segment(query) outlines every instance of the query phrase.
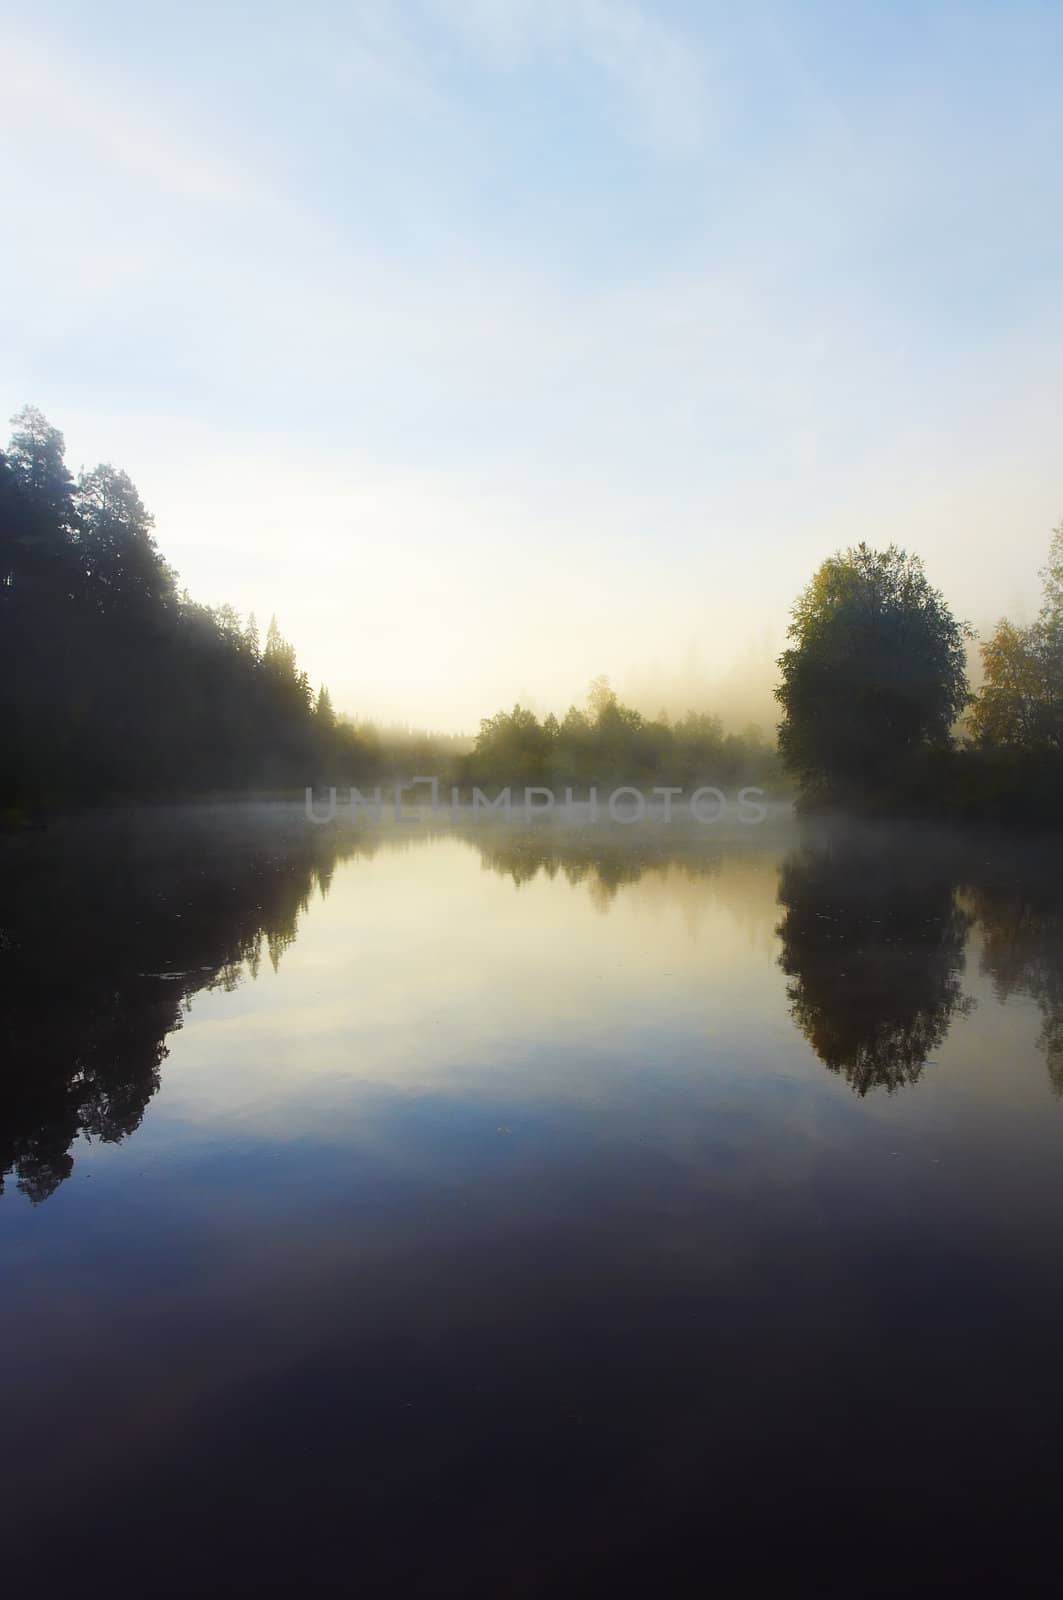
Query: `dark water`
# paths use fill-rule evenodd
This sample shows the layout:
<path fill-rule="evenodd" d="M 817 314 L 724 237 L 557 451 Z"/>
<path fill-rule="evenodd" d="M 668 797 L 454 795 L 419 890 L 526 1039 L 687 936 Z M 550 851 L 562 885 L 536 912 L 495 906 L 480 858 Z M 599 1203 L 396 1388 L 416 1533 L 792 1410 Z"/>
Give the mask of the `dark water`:
<path fill-rule="evenodd" d="M 1056 1578 L 1063 1427 L 1063 895 L 1057 854 L 992 840 L 770 825 L 731 839 L 666 829 L 468 829 L 461 835 L 307 827 L 295 811 L 234 808 L 96 820 L 2 843 L 0 1169 L 3 1574 L 19 1593 L 705 1594 L 970 1592 Z"/>

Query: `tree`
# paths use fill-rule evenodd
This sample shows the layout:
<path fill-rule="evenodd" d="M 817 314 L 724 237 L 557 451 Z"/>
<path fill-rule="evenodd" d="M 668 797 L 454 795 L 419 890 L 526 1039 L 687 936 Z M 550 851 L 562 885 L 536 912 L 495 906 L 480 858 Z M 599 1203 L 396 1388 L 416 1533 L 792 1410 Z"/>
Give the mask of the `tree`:
<path fill-rule="evenodd" d="M 1045 625 L 1063 628 L 1063 521 L 1054 529 L 1050 546 L 1048 563 L 1039 574 L 1042 578 L 1044 598 L 1041 613 L 1041 620 Z"/>
<path fill-rule="evenodd" d="M 48 422 L 38 408 L 28 405 L 10 419 L 13 427 L 7 458 L 17 481 L 32 504 L 55 519 L 59 527 L 68 527 L 73 520 L 72 503 L 73 482 L 65 463 L 65 444 L 63 434 Z"/>
<path fill-rule="evenodd" d="M 73 553 L 72 538 L 77 519 L 72 500 L 72 481 L 65 464 L 63 435 L 34 407 L 26 407 L 12 418 L 13 431 L 7 452 L 0 453 L 0 588 L 18 591 L 18 603 L 28 630 L 41 626 L 39 615 L 29 624 L 29 611 L 71 595 L 77 589 L 77 563 Z"/>
<path fill-rule="evenodd" d="M 607 675 L 601 674 L 593 679 L 590 685 L 587 698 L 592 715 L 599 721 L 612 709 L 617 706 L 617 696 Z"/>
<path fill-rule="evenodd" d="M 549 737 L 532 711 L 516 703 L 511 712 L 499 712 L 494 717 L 482 719 L 474 750 L 469 759 L 469 774 L 472 782 L 497 781 L 508 784 L 541 784 L 548 775 L 547 763 L 550 752 Z"/>
<path fill-rule="evenodd" d="M 11 445 L 0 454 L 0 807 L 25 812 L 63 801 L 256 784 L 289 785 L 323 770 L 352 772 L 366 759 L 365 743 L 334 719 L 326 690 L 315 705 L 306 675 L 274 620 L 262 655 L 253 618 L 245 628 L 232 606 L 204 607 L 179 590 L 174 575 L 155 545 L 152 519 L 127 473 L 107 463 L 81 475 L 75 490 L 65 465 L 62 434 L 32 407 L 17 415 Z"/>
<path fill-rule="evenodd" d="M 983 746 L 1029 752 L 1063 752 L 1063 522 L 1054 531 L 1047 565 L 1040 573 L 1043 583 L 1043 602 L 1037 620 L 1025 629 L 1002 618 L 981 651 L 986 678 L 970 715 L 970 729 L 975 742 Z"/>
<path fill-rule="evenodd" d="M 79 477 L 76 494 L 78 529 L 76 540 L 87 584 L 97 610 L 138 608 L 142 610 L 172 605 L 176 598 L 175 575 L 159 553 L 152 533 L 153 517 L 147 512 L 131 479 L 125 472 L 105 463 Z"/>
<path fill-rule="evenodd" d="M 969 725 L 973 737 L 979 745 L 1031 749 L 1038 745 L 1043 689 L 1041 666 L 1034 628 L 1021 628 L 1002 618 L 990 637 L 980 648 L 986 678 L 971 711 Z"/>
<path fill-rule="evenodd" d="M 326 733 L 330 733 L 335 729 L 336 719 L 330 692 L 323 683 L 319 689 L 315 705 L 315 719 L 319 728 Z"/>
<path fill-rule="evenodd" d="M 13 465 L 4 451 L 0 450 L 0 605 L 10 600 L 22 563 L 22 556 L 27 534 L 26 508 Z"/>
<path fill-rule="evenodd" d="M 878 552 L 861 543 L 825 560 L 794 608 L 788 634 L 791 644 L 778 660 L 783 678 L 775 692 L 783 710 L 778 742 L 784 762 L 805 795 L 846 799 L 883 795 L 896 785 L 919 752 L 950 746 L 952 726 L 969 699 L 963 645 L 971 630 L 954 619 L 939 591 L 929 585 L 920 560 L 893 545 Z"/>
<path fill-rule="evenodd" d="M 297 675 L 296 656 L 294 648 L 281 634 L 276 616 L 273 614 L 269 624 L 262 659 L 269 672 L 279 679 L 294 681 Z"/>

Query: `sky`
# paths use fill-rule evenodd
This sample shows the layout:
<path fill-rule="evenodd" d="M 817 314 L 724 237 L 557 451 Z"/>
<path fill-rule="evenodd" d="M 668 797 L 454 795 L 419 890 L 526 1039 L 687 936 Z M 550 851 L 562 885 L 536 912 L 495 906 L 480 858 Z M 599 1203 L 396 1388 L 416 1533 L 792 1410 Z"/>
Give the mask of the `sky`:
<path fill-rule="evenodd" d="M 1002 612 L 1029 620 L 1052 528 L 1063 515 L 1063 5 L 1051 3 L 650 4 L 648 0 L 426 0 L 229 4 L 0 2 L 0 132 L 4 177 L 0 398 L 6 413 L 33 402 L 65 433 L 72 468 L 109 460 L 129 471 L 154 516 L 160 546 L 195 599 L 277 619 L 309 672 L 347 713 L 459 732 L 513 700 L 561 712 L 602 671 L 647 707 L 722 696 L 727 713 L 772 718 L 769 682 L 792 602 L 826 554 L 861 539 L 916 549 L 957 613 L 983 630 Z"/>

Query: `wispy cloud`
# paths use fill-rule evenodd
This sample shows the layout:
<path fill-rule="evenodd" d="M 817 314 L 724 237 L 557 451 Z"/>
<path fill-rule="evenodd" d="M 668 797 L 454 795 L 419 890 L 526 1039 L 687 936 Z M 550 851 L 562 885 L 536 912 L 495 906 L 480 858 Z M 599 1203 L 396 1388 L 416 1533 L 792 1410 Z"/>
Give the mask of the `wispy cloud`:
<path fill-rule="evenodd" d="M 264 194 L 262 176 L 234 159 L 229 153 L 197 135 L 179 106 L 161 107 L 131 81 L 130 75 L 69 54 L 57 40 L 7 30 L 2 45 L 3 93 L 0 97 L 0 138 L 7 150 L 12 178 L 33 181 L 35 163 L 43 161 L 47 171 L 58 154 L 71 181 L 92 181 L 103 169 L 111 180 L 123 174 L 156 193 L 218 207 L 245 209 Z"/>
<path fill-rule="evenodd" d="M 545 58 L 583 57 L 614 87 L 620 123 L 634 140 L 677 151 L 695 150 L 704 136 L 709 108 L 709 65 L 704 48 L 648 9 L 625 0 L 428 0 L 435 10 L 490 61 L 509 69 Z"/>
<path fill-rule="evenodd" d="M 713 666 L 769 617 L 781 633 L 789 601 L 823 551 L 858 536 L 900 538 L 927 551 L 935 577 L 976 622 L 1024 580 L 1033 594 L 1047 528 L 1059 515 L 1060 232 L 1053 161 L 1063 118 L 1033 51 L 1011 39 L 1007 79 L 991 27 L 952 72 L 955 26 L 913 53 L 875 58 L 872 85 L 848 83 L 866 17 L 841 42 L 793 21 L 775 33 L 738 13 L 668 12 L 633 0 L 423 0 L 411 5 L 315 3 L 254 30 L 218 8 L 209 52 L 174 4 L 130 17 L 104 0 L 92 19 L 45 34 L 21 25 L 6 42 L 0 124 L 17 246 L 0 254 L 6 401 L 41 403 L 67 432 L 75 465 L 108 455 L 128 466 L 157 514 L 162 542 L 195 593 L 259 609 L 277 604 L 315 674 L 330 678 L 348 704 L 398 711 L 397 693 L 455 721 L 531 682 L 551 696 L 577 692 L 586 676 L 702 641 Z M 345 617 L 367 637 L 405 638 L 401 686 L 386 661 L 367 666 Z M 154 36 L 161 17 L 186 53 L 173 71 Z M 547 615 L 551 618 L 551 661 L 527 664 Z M 736 68 L 721 92 L 720 50 Z"/>

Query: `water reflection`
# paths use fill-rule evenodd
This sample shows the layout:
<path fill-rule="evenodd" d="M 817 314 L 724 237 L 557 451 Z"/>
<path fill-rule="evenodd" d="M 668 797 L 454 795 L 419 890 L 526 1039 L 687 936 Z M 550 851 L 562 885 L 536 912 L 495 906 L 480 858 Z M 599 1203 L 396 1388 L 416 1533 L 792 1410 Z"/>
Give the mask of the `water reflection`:
<path fill-rule="evenodd" d="M 0 1194 L 5 1173 L 14 1172 L 18 1189 L 36 1203 L 47 1198 L 73 1171 L 71 1147 L 80 1134 L 114 1144 L 134 1132 L 159 1084 L 167 1037 L 178 1029 L 196 991 L 233 988 L 244 970 L 254 977 L 264 956 L 276 969 L 314 892 L 326 894 L 337 860 L 376 849 L 372 837 L 305 829 L 291 810 L 204 808 L 99 818 L 5 843 L 3 908 L 0 914 L 0 1024 L 9 1052 L 0 1088 Z"/>
<path fill-rule="evenodd" d="M 911 1573 L 972 1590 L 985 1563 L 968 1530 L 1003 1526 L 1000 1575 L 1012 1572 L 1021 1517 L 1049 1530 L 1059 1490 L 1047 1414 L 1062 1414 L 1059 1119 L 1042 1064 L 1057 1060 L 1061 953 L 1052 862 L 979 842 L 833 832 L 735 838 L 497 827 L 443 834 L 305 827 L 297 811 L 242 809 L 76 825 L 4 848 L 0 1019 L 12 1044 L 2 1072 L 2 1159 L 35 1206 L 0 1202 L 0 1257 L 19 1309 L 0 1326 L 7 1472 L 0 1507 L 6 1576 L 70 1588 L 103 1571 L 113 1593 L 156 1592 L 161 1538 L 172 1593 L 676 1593 L 675 1572 L 710 1574 L 726 1592 L 785 1592 L 794 1561 L 818 1572 L 827 1552 L 846 1585 L 873 1549 L 884 1592 L 906 1592 Z"/>
<path fill-rule="evenodd" d="M 941 1047 L 954 1017 L 969 1010 L 973 1002 L 963 992 L 964 951 L 973 916 L 957 903 L 954 871 L 940 857 L 904 843 L 844 834 L 838 839 L 794 851 L 782 864 L 779 880 L 781 967 L 791 980 L 787 991 L 793 1019 L 827 1068 L 844 1076 L 859 1096 L 879 1087 L 889 1092 L 918 1082 L 932 1053 Z"/>
<path fill-rule="evenodd" d="M 1063 915 L 1060 862 L 1048 862 L 1018 880 L 1013 876 L 987 882 L 985 869 L 981 881 L 967 886 L 961 897 L 977 923 L 981 941 L 980 969 L 991 979 L 996 998 L 1003 1004 L 1015 996 L 1027 996 L 1035 1002 L 1042 1016 L 1038 1042 L 1055 1092 L 1063 1097 Z"/>
<path fill-rule="evenodd" d="M 621 888 L 637 883 L 648 874 L 682 873 L 694 881 L 717 876 L 722 858 L 721 848 L 702 836 L 661 827 L 631 835 L 627 829 L 543 827 L 536 829 L 500 829 L 472 832 L 464 836 L 478 849 L 485 867 L 510 879 L 518 887 L 535 880 L 540 873 L 550 880 L 560 874 L 571 887 L 585 886 L 596 908 L 607 911 Z"/>
<path fill-rule="evenodd" d="M 734 967 L 736 983 L 753 974 L 746 1005 L 767 1004 L 763 977 L 776 958 L 785 975 L 790 1017 L 822 1063 L 862 1096 L 918 1084 L 956 1019 L 972 1012 L 964 956 L 974 931 L 980 946 L 977 965 L 1002 1003 L 1019 994 L 1035 1001 L 1042 1018 L 1039 1046 L 1056 1090 L 1063 1094 L 1063 912 L 1052 863 L 1011 845 L 837 829 L 824 835 L 715 841 L 674 828 L 483 827 L 441 831 L 306 826 L 298 807 L 203 807 L 98 818 L 4 845 L 4 899 L 0 922 L 0 1020 L 9 1048 L 0 1088 L 0 1168 L 33 1203 L 46 1199 L 72 1174 L 78 1136 L 114 1144 L 135 1132 L 158 1085 L 168 1044 L 196 994 L 253 981 L 265 961 L 276 971 L 313 897 L 327 897 L 338 863 L 383 852 L 427 851 L 424 895 L 431 896 L 431 851 L 444 836 L 519 891 L 513 917 L 532 917 L 525 891 L 536 882 L 556 895 L 541 915 L 546 937 L 563 943 L 575 909 L 565 890 L 611 917 L 622 900 L 628 922 L 621 941 L 641 959 L 664 916 L 678 913 L 691 953 L 638 975 L 642 992 L 656 1006 L 674 994 L 679 961 L 696 988 L 699 960 L 722 960 L 718 944 L 702 955 L 696 949 L 712 907 L 726 907 L 731 929 L 742 931 L 745 955 Z M 532 1001 L 528 1033 L 556 1012 L 563 983 L 552 973 Z M 585 979 L 567 1014 L 570 1027 L 596 1008 L 608 1024 L 604 991 L 588 991 Z M 494 939 L 486 923 L 472 932 L 471 960 L 481 961 Z M 740 1033 L 747 1023 L 736 991 L 728 1024 Z"/>

